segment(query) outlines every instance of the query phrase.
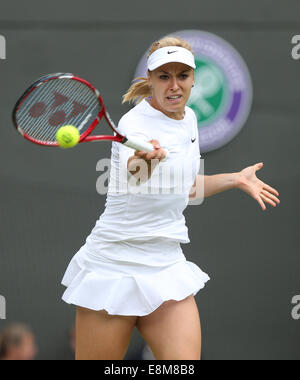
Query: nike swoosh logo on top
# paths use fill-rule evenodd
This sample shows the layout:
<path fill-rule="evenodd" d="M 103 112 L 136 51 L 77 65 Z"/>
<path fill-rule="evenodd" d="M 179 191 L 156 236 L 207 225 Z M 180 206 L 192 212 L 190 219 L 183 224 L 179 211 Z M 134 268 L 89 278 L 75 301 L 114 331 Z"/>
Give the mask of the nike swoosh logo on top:
<path fill-rule="evenodd" d="M 195 139 L 191 139 L 191 141 L 193 144 L 196 140 L 196 137 Z"/>
<path fill-rule="evenodd" d="M 168 54 L 172 54 L 176 52 L 178 51 L 170 51 L 172 52 L 168 51 Z"/>

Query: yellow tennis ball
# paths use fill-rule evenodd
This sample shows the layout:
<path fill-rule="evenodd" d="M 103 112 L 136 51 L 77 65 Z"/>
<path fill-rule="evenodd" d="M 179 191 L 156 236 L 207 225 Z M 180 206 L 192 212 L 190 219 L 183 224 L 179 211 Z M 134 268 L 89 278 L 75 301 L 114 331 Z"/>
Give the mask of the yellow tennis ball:
<path fill-rule="evenodd" d="M 58 143 L 61 148 L 70 148 L 76 146 L 78 143 L 80 138 L 80 134 L 77 128 L 71 125 L 67 125 L 60 128 L 59 129 L 56 134 L 56 139 Z"/>

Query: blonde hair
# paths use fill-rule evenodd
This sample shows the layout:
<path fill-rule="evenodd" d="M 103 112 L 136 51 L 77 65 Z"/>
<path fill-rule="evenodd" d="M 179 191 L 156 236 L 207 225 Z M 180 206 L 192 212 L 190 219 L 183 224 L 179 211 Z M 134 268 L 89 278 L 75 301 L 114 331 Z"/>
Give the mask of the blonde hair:
<path fill-rule="evenodd" d="M 144 99 L 150 97 L 152 94 L 151 88 L 149 86 L 148 78 L 143 77 L 139 77 L 132 80 L 134 82 L 123 97 L 122 104 L 129 102 L 133 102 L 137 100 L 137 103 L 139 103 Z M 172 46 L 176 46 L 185 48 L 190 51 L 194 54 L 194 53 L 189 43 L 179 37 L 166 37 L 160 40 L 153 43 L 148 53 L 147 58 L 153 53 L 157 50 L 164 47 Z"/>

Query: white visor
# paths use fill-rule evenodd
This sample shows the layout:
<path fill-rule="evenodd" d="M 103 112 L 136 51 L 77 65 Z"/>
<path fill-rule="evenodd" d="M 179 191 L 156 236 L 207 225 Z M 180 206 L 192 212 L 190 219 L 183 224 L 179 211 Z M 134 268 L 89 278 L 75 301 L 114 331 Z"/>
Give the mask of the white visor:
<path fill-rule="evenodd" d="M 148 70 L 152 71 L 165 64 L 173 62 L 177 62 L 185 64 L 189 66 L 194 69 L 196 68 L 194 56 L 190 51 L 182 47 L 172 46 L 161 48 L 150 55 L 148 59 Z"/>

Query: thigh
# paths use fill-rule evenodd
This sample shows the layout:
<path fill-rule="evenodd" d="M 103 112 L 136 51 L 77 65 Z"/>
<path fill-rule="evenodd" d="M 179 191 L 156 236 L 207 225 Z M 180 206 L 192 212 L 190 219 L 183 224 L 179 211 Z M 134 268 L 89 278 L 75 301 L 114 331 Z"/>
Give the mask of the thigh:
<path fill-rule="evenodd" d="M 76 314 L 76 360 L 122 360 L 126 354 L 137 317 L 133 316 L 128 316 L 110 315 L 105 310 L 95 311 L 79 307 L 77 307 Z"/>
<path fill-rule="evenodd" d="M 160 307 L 150 314 L 142 317 L 137 317 L 136 327 L 150 347 L 156 359 L 161 360 L 200 360 L 201 354 L 201 329 L 199 312 L 193 295 L 190 296 L 180 301 L 171 300 L 163 303 Z"/>

